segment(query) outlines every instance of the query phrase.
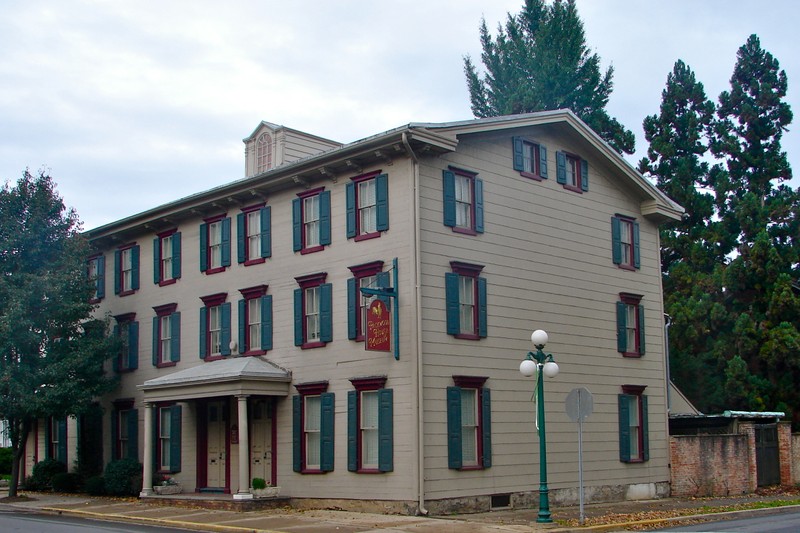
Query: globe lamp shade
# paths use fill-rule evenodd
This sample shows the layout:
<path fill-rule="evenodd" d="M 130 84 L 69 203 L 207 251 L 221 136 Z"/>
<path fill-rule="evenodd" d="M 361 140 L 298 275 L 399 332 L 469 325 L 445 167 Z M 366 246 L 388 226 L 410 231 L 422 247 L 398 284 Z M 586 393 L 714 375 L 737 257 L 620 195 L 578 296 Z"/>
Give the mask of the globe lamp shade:
<path fill-rule="evenodd" d="M 543 369 L 544 376 L 551 378 L 555 377 L 559 372 L 559 368 L 557 364 L 553 361 L 549 361 L 544 364 Z"/>
<path fill-rule="evenodd" d="M 538 365 L 535 361 L 528 359 L 522 361 L 519 368 L 522 375 L 526 377 L 530 377 L 536 375 L 538 367 Z"/>
<path fill-rule="evenodd" d="M 547 333 L 543 330 L 535 330 L 531 335 L 531 340 L 534 346 L 538 348 L 546 345 L 548 341 L 548 337 Z"/>

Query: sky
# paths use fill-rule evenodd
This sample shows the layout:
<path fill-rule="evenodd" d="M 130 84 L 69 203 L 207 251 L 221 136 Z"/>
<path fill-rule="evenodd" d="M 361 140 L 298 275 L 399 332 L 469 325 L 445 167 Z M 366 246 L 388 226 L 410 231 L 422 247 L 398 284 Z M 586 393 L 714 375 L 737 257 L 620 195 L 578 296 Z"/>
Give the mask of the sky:
<path fill-rule="evenodd" d="M 463 70 L 465 54 L 480 64 L 479 25 L 483 16 L 492 32 L 511 13 L 519 13 L 523 0 L 225 0 L 0 0 L 0 183 L 16 181 L 27 167 L 33 173 L 44 168 L 54 179 L 66 205 L 75 209 L 87 230 L 245 176 L 243 140 L 264 120 L 344 143 L 352 142 L 411 122 L 447 122 L 472 118 Z M 658 113 L 667 75 L 679 58 L 689 65 L 713 102 L 728 88 L 738 49 L 755 32 L 764 48 L 777 58 L 789 81 L 788 101 L 796 119 L 781 141 L 797 176 L 790 184 L 800 186 L 800 58 L 796 25 L 800 17 L 800 1 L 784 0 L 756 3 L 749 0 L 576 0 L 589 47 L 600 56 L 602 68 L 614 67 L 614 89 L 606 110 L 636 134 L 637 153 L 625 158 L 635 166 L 648 149 L 641 126 L 644 117 Z"/>

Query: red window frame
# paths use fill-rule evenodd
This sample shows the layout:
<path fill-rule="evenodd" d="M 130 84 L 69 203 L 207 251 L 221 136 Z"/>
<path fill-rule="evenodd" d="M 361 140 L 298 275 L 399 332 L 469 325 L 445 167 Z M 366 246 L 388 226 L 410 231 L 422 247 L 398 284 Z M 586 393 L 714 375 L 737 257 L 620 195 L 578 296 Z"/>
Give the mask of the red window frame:
<path fill-rule="evenodd" d="M 261 285 L 239 290 L 245 302 L 243 319 L 245 330 L 246 346 L 239 346 L 242 351 L 240 355 L 247 356 L 254 356 L 266 354 L 266 350 L 262 348 L 263 346 L 263 337 L 261 340 L 259 349 L 255 350 L 251 349 L 249 326 L 249 316 L 250 310 L 249 305 L 252 300 L 256 300 L 260 306 L 260 298 L 266 295 L 268 285 Z M 259 325 L 263 324 L 264 317 L 262 315 Z"/>
<path fill-rule="evenodd" d="M 258 231 L 255 235 L 261 237 L 261 231 L 260 227 L 262 223 L 260 210 L 267 204 L 263 202 L 258 204 L 246 207 L 241 210 L 244 215 L 244 252 L 245 260 L 243 264 L 244 266 L 248 266 L 265 263 L 267 258 L 260 256 L 250 260 L 250 241 L 249 224 L 248 222 L 250 213 L 259 212 L 259 226 Z"/>
<path fill-rule="evenodd" d="M 114 459 L 121 459 L 126 457 L 127 455 L 123 454 L 122 429 L 125 424 L 127 424 L 127 420 L 123 420 L 123 414 L 127 414 L 134 409 L 134 399 L 121 399 L 113 402 L 113 411 L 117 426 L 116 439 L 114 443 Z M 129 442 L 127 446 L 131 446 Z"/>
<path fill-rule="evenodd" d="M 361 204 L 361 200 L 359 192 L 359 185 L 364 182 L 372 180 L 375 186 L 376 202 L 373 206 L 374 212 L 374 222 L 377 228 L 377 177 L 382 172 L 378 170 L 373 172 L 352 178 L 354 185 L 356 232 L 355 241 L 360 241 L 380 237 L 381 232 L 376 229 L 374 232 L 362 233 L 360 212 L 363 207 Z"/>
<path fill-rule="evenodd" d="M 87 276 L 92 282 L 94 286 L 94 293 L 89 300 L 90 303 L 98 303 L 103 299 L 98 296 L 99 290 L 99 281 L 105 281 L 98 277 L 98 273 L 100 269 L 99 263 L 103 260 L 103 254 L 96 254 L 91 256 L 87 260 Z M 94 268 L 94 273 L 92 272 L 92 268 Z"/>
<path fill-rule="evenodd" d="M 222 250 L 220 249 L 220 266 L 212 267 L 212 254 L 211 229 L 211 225 L 218 222 L 221 224 L 223 219 L 227 218 L 227 213 L 216 215 L 216 216 L 204 219 L 202 220 L 206 225 L 203 229 L 206 233 L 206 248 L 204 252 L 206 255 L 206 265 L 209 267 L 203 272 L 207 275 L 209 275 L 225 271 L 227 267 L 222 262 Z M 220 229 L 220 247 L 222 246 L 222 229 Z"/>
<path fill-rule="evenodd" d="M 581 194 L 583 193 L 582 184 L 583 186 L 583 180 L 581 158 L 575 154 L 564 152 L 567 174 L 566 178 L 567 182 L 562 186 L 566 189 Z M 575 177 L 575 184 L 569 183 L 569 169 L 572 169 Z"/>
<path fill-rule="evenodd" d="M 641 357 L 641 346 L 640 341 L 642 332 L 639 317 L 639 307 L 641 304 L 642 296 L 628 293 L 619 293 L 620 300 L 626 307 L 626 350 L 623 354 L 624 357 L 631 357 L 636 358 Z M 628 310 L 629 306 L 633 306 L 635 310 L 634 314 L 635 318 L 634 336 L 635 338 L 635 349 L 631 350 L 630 344 L 627 340 L 627 331 L 630 329 L 627 322 Z"/>
<path fill-rule="evenodd" d="M 632 463 L 640 463 L 645 461 L 645 455 L 644 436 L 648 428 L 644 427 L 644 414 L 643 393 L 647 386 L 635 385 L 621 385 L 622 394 L 634 397 L 636 398 L 636 402 L 638 414 L 638 424 L 639 431 L 637 437 L 638 454 L 634 457 L 630 457 L 627 462 Z"/>
<path fill-rule="evenodd" d="M 452 271 L 462 277 L 473 278 L 473 315 L 471 333 L 465 333 L 461 332 L 454 336 L 457 338 L 471 340 L 479 340 L 479 308 L 478 279 L 483 270 L 484 266 L 456 261 L 450 261 Z M 459 286 L 459 308 L 461 304 L 460 284 Z M 459 310 L 459 320 L 460 318 L 460 308 Z"/>
<path fill-rule="evenodd" d="M 122 373 L 131 372 L 136 369 L 129 368 L 128 362 L 129 356 L 128 352 L 130 340 L 130 325 L 135 321 L 136 313 L 127 313 L 114 316 L 117 325 L 120 338 L 123 344 L 122 348 L 117 355 L 117 372 Z"/>
<path fill-rule="evenodd" d="M 477 173 L 450 166 L 447 168 L 454 174 L 456 195 L 455 204 L 456 202 L 456 224 L 451 229 L 455 232 L 470 235 L 478 235 L 476 228 L 476 197 L 475 192 Z M 470 197 L 469 208 L 470 218 L 469 225 L 462 226 L 458 225 L 458 209 L 459 201 L 457 198 L 458 185 L 459 177 L 470 180 Z"/>
<path fill-rule="evenodd" d="M 321 243 L 313 246 L 308 246 L 306 241 L 305 200 L 315 196 L 320 196 L 325 189 L 324 186 L 299 193 L 296 195 L 300 200 L 300 211 L 301 241 L 302 245 L 300 251 L 301 255 L 317 252 L 323 250 L 325 246 Z M 321 242 L 321 229 L 322 221 L 321 203 L 318 199 L 319 210 L 317 219 L 318 229 L 317 239 Z"/>
<path fill-rule="evenodd" d="M 320 339 L 318 340 L 309 341 L 307 327 L 306 290 L 320 286 L 326 282 L 327 272 L 322 272 L 295 278 L 302 292 L 302 321 L 303 343 L 300 349 L 308 349 L 322 347 L 327 344 Z M 321 314 L 320 312 L 319 322 L 320 336 L 322 331 Z M 320 308 L 322 304 L 322 296 L 320 290 L 319 299 Z"/>
<path fill-rule="evenodd" d="M 475 390 L 476 406 L 476 443 L 475 447 L 476 453 L 476 464 L 472 465 L 462 465 L 461 470 L 482 470 L 486 468 L 483 462 L 483 434 L 484 430 L 483 425 L 483 389 L 488 377 L 478 376 L 473 376 L 453 375 L 453 384 L 461 389 Z M 463 459 L 463 443 L 464 441 L 462 432 L 462 461 Z"/>
<path fill-rule="evenodd" d="M 163 232 L 157 234 L 159 250 L 159 286 L 164 286 L 176 283 L 177 278 L 172 277 L 172 272 L 169 272 L 169 278 L 165 277 L 164 266 L 164 251 L 163 240 L 166 238 L 171 237 L 177 233 L 177 228 L 173 228 L 173 229 Z M 172 254 L 172 250 L 170 250 L 170 256 L 172 261 L 176 260 Z"/>
<path fill-rule="evenodd" d="M 306 428 L 305 424 L 306 420 L 306 397 L 320 396 L 328 391 L 328 381 L 321 381 L 312 383 L 296 384 L 295 388 L 300 396 L 302 404 L 302 409 L 300 409 L 300 424 L 302 436 L 301 439 L 301 452 L 302 464 L 301 473 L 306 474 L 321 474 L 325 472 L 320 468 L 307 469 L 307 461 Z M 320 410 L 323 408 L 320 402 Z"/>
<path fill-rule="evenodd" d="M 362 394 L 365 392 L 376 392 L 384 388 L 387 380 L 387 376 L 375 376 L 377 377 L 357 378 L 349 379 L 357 393 L 356 407 L 358 424 L 357 441 L 357 451 L 358 465 L 357 472 L 362 473 L 382 473 L 378 467 L 370 468 L 363 467 L 363 443 L 362 412 Z"/>
<path fill-rule="evenodd" d="M 206 350 L 206 356 L 204 360 L 207 362 L 227 358 L 221 353 L 212 355 L 212 343 L 210 327 L 211 315 L 211 308 L 219 307 L 221 328 L 222 328 L 222 305 L 227 301 L 227 293 L 218 293 L 210 295 L 204 296 L 200 298 L 206 308 L 206 323 L 202 326 L 205 328 Z M 224 348 L 221 345 L 221 352 Z M 222 336 L 221 331 L 219 336 Z"/>
<path fill-rule="evenodd" d="M 119 269 L 115 274 L 119 280 L 119 290 L 118 296 L 122 297 L 136 293 L 136 289 L 130 288 L 126 289 L 124 285 L 125 279 L 124 275 L 125 270 L 124 265 L 124 256 L 125 252 L 132 253 L 132 249 L 136 246 L 136 242 L 134 242 L 117 247 L 120 254 L 119 259 Z M 134 269 L 133 260 L 133 256 L 131 255 L 130 283 L 133 284 L 133 273 Z"/>
<path fill-rule="evenodd" d="M 521 176 L 538 181 L 543 181 L 541 174 L 541 161 L 540 144 L 526 139 L 521 139 L 523 154 L 523 169 L 524 167 L 524 161 L 529 159 L 531 163 L 531 171 L 520 170 Z M 530 153 L 530 158 L 526 158 L 526 154 Z"/>
<path fill-rule="evenodd" d="M 355 279 L 357 304 L 357 314 L 358 318 L 356 328 L 357 333 L 354 340 L 359 341 L 365 341 L 365 336 L 364 325 L 366 309 L 364 305 L 365 299 L 362 295 L 360 289 L 362 288 L 361 283 L 364 278 L 375 276 L 383 270 L 384 261 L 374 261 L 369 263 L 348 267 Z M 371 298 L 368 300 L 371 302 Z"/>
<path fill-rule="evenodd" d="M 155 447 L 155 456 L 156 474 L 166 474 L 173 473 L 171 468 L 163 468 L 162 442 L 161 435 L 162 424 L 161 421 L 162 411 L 166 409 L 170 410 L 168 414 L 171 421 L 171 408 L 176 405 L 175 402 L 166 402 L 156 404 L 155 409 L 156 420 L 155 421 L 155 434 L 154 436 L 157 443 Z M 170 425 L 170 443 L 174 434 L 174 430 Z"/>
<path fill-rule="evenodd" d="M 165 361 L 164 359 L 162 339 L 162 319 L 166 318 L 170 319 L 171 315 L 177 310 L 177 303 L 167 304 L 153 307 L 157 317 L 157 329 L 154 333 L 157 337 L 158 341 L 157 346 L 158 347 L 157 358 L 158 364 L 155 366 L 158 368 L 174 366 L 178 363 L 170 360 Z M 170 330 L 170 336 L 175 333 Z"/>

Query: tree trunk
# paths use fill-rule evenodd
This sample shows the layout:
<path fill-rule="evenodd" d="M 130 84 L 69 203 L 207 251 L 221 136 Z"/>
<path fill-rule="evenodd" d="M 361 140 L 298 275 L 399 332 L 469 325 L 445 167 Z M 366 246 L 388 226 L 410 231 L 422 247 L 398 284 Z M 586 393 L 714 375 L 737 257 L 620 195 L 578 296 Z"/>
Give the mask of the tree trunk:
<path fill-rule="evenodd" d="M 12 419 L 8 421 L 12 452 L 12 462 L 11 477 L 8 496 L 12 498 L 17 496 L 18 491 L 21 461 L 24 458 L 25 444 L 31 428 L 31 422 L 28 420 L 21 421 Z"/>

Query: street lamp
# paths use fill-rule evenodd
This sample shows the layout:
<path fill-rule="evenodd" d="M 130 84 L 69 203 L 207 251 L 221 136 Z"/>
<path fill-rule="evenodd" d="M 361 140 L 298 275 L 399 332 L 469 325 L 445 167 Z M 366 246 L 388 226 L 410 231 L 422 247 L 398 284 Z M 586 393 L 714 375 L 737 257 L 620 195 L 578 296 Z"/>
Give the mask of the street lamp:
<path fill-rule="evenodd" d="M 527 353 L 526 359 L 520 363 L 520 372 L 526 377 L 537 375 L 536 393 L 537 397 L 537 424 L 539 432 L 540 456 L 540 472 L 539 509 L 537 523 L 548 523 L 552 522 L 549 506 L 549 490 L 547 484 L 546 442 L 543 376 L 554 378 L 559 372 L 559 366 L 554 362 L 552 354 L 545 354 L 543 349 L 548 340 L 548 334 L 543 330 L 535 330 L 530 337 L 536 351 Z"/>

